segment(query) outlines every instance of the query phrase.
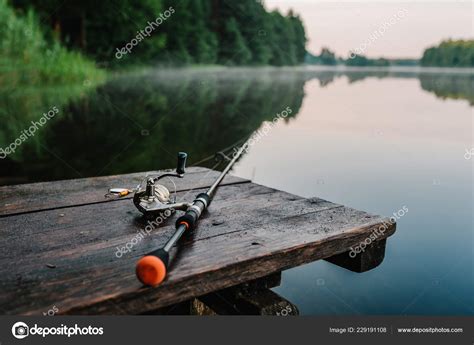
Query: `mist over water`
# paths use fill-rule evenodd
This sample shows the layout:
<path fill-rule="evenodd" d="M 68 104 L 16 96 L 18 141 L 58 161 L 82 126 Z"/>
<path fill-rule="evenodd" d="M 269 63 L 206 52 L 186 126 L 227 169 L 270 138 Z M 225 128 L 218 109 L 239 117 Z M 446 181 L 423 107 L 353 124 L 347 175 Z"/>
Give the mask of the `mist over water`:
<path fill-rule="evenodd" d="M 377 269 L 361 274 L 353 273 L 323 261 L 317 262 L 284 272 L 282 285 L 275 290 L 296 304 L 304 314 L 472 314 L 474 310 L 473 245 L 473 160 L 463 157 L 472 146 L 474 90 L 472 71 L 408 68 L 400 69 L 256 68 L 201 68 L 163 71 L 155 70 L 119 76 L 98 87 L 15 88 L 6 81 L 0 87 L 0 148 L 6 147 L 47 110 L 56 105 L 60 112 L 12 154 L 0 161 L 0 185 L 135 172 L 174 167 L 177 151 L 188 151 L 190 165 L 243 140 L 288 107 L 293 111 L 287 117 L 276 122 L 266 135 L 260 136 L 231 172 L 259 183 L 305 197 L 316 196 L 352 207 L 388 216 L 405 206 L 409 211 L 397 221 L 397 232 L 388 240 L 385 260 Z"/>

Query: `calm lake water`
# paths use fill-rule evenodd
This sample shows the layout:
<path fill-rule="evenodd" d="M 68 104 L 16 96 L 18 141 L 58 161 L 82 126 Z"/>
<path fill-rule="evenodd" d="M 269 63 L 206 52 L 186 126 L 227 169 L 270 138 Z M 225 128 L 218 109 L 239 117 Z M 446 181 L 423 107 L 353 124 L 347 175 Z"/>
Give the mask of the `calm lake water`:
<path fill-rule="evenodd" d="M 0 83 L 0 147 L 5 148 L 45 112 L 56 105 L 60 112 L 36 131 L 35 136 L 18 145 L 15 153 L 0 161 L 0 185 L 133 172 L 174 167 L 176 151 L 187 150 L 191 165 L 241 140 L 289 107 L 292 113 L 259 138 L 231 172 L 259 183 L 306 197 L 315 196 L 370 212 L 389 216 L 405 206 L 409 210 L 397 223 L 397 233 L 387 241 L 385 261 L 374 270 L 361 274 L 353 273 L 323 261 L 284 271 L 282 285 L 274 290 L 298 305 L 301 314 L 409 314 L 462 315 L 474 313 L 473 232 L 473 158 L 466 154 L 473 146 L 474 73 L 470 72 L 416 69 L 374 70 L 286 69 L 211 69 L 152 71 L 114 77 L 102 86 L 92 86 L 86 81 L 80 86 L 33 89 Z"/>

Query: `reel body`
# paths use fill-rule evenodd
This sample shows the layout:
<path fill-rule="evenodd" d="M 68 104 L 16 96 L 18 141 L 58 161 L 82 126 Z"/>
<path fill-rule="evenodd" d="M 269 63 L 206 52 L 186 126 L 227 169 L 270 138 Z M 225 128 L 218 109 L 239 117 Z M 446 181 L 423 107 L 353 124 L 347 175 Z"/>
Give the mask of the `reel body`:
<path fill-rule="evenodd" d="M 147 180 L 147 185 L 145 190 L 140 190 L 135 193 L 133 199 L 134 204 L 140 212 L 146 215 L 151 215 L 164 212 L 164 211 L 173 209 L 174 210 L 179 210 L 186 211 L 191 204 L 185 202 L 177 203 L 172 201 L 170 196 L 170 192 L 167 187 L 163 185 L 154 183 Z"/>
<path fill-rule="evenodd" d="M 171 178 L 172 177 L 182 178 L 184 177 L 187 154 L 183 152 L 178 152 L 178 163 L 176 173 L 167 173 L 153 177 L 147 177 L 145 189 L 140 184 L 137 188 L 133 198 L 133 202 L 137 209 L 145 215 L 156 215 L 167 210 L 179 210 L 186 211 L 192 204 L 185 202 L 176 202 L 176 189 L 175 192 L 175 197 L 173 201 L 171 199 L 171 194 L 167 187 L 161 184 L 155 183 L 165 177 Z"/>

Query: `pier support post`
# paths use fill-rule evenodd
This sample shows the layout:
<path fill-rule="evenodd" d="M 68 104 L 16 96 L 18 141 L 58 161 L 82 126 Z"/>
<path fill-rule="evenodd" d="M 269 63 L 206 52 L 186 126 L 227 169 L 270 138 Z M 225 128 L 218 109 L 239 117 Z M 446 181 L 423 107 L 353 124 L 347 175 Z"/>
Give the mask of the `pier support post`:
<path fill-rule="evenodd" d="M 192 302 L 191 313 L 195 315 L 270 315 L 287 316 L 299 314 L 297 307 L 292 303 L 275 293 L 270 288 L 280 285 L 281 279 L 281 271 L 274 274 L 246 283 L 211 293 L 197 298 Z"/>
<path fill-rule="evenodd" d="M 383 260 L 385 255 L 386 239 L 381 239 L 383 240 L 376 241 L 367 246 L 364 251 L 354 256 L 354 253 L 350 251 L 348 251 L 335 255 L 325 259 L 326 261 L 354 272 L 360 273 L 368 271 L 376 267 L 381 264 Z"/>

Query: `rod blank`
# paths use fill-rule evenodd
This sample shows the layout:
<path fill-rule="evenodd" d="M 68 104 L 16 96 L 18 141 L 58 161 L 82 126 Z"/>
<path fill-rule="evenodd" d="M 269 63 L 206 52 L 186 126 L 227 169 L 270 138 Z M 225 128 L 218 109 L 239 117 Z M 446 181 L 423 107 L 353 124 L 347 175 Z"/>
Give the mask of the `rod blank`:
<path fill-rule="evenodd" d="M 205 193 L 198 194 L 190 207 L 186 210 L 185 214 L 178 218 L 176 222 L 176 230 L 172 236 L 163 247 L 152 252 L 143 257 L 137 262 L 136 269 L 137 278 L 145 285 L 152 286 L 156 286 L 163 282 L 166 277 L 169 265 L 170 258 L 169 253 L 171 249 L 179 240 L 185 232 L 194 230 L 201 215 L 207 208 L 212 200 L 219 185 L 230 170 L 233 165 L 242 154 L 246 146 L 245 143 L 221 173 L 216 180 Z M 181 161 L 185 161 L 185 157 L 181 157 Z M 180 162 L 178 162 L 178 171 L 180 166 Z"/>

